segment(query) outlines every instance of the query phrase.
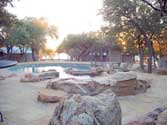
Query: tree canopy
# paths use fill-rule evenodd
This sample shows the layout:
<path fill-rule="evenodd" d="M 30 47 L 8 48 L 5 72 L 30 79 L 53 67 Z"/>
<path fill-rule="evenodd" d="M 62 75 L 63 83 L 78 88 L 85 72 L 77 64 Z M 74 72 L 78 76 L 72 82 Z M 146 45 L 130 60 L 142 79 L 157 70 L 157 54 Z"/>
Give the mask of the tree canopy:
<path fill-rule="evenodd" d="M 167 0 L 155 0 L 151 1 L 147 0 L 140 0 L 142 1 L 154 10 L 158 12 L 160 12 L 161 16 L 167 16 Z"/>
<path fill-rule="evenodd" d="M 89 52 L 98 48 L 102 46 L 103 44 L 102 42 L 101 44 L 99 33 L 91 32 L 90 33 L 76 34 L 71 34 L 66 37 L 60 45 L 57 50 L 59 52 L 65 52 L 69 53 L 72 57 L 74 57 L 78 60 L 85 55 L 89 55 Z"/>
<path fill-rule="evenodd" d="M 134 42 L 130 45 L 135 45 L 131 48 L 135 48 L 144 47 L 148 52 L 149 59 L 148 64 L 148 72 L 152 72 L 152 57 L 156 58 L 155 55 L 155 51 L 153 46 L 154 42 L 153 37 L 154 36 L 165 30 L 165 25 L 162 25 L 161 20 L 161 16 L 159 11 L 155 11 L 142 1 L 140 0 L 104 0 L 104 3 L 102 11 L 103 16 L 105 21 L 109 23 L 108 27 L 109 31 L 108 30 L 108 35 L 111 35 L 117 37 L 116 39 L 119 40 L 120 38 L 120 34 L 124 34 L 124 40 L 126 39 L 128 47 L 130 47 L 129 45 L 130 41 Z M 134 41 L 138 40 L 137 41 L 137 42 Z"/>
<path fill-rule="evenodd" d="M 47 40 L 48 35 L 49 36 L 53 38 L 57 38 L 58 36 L 58 32 L 56 27 L 52 25 L 50 25 L 42 18 L 38 19 L 34 18 L 24 18 L 26 19 L 18 20 L 10 25 L 2 28 L 2 35 L 4 40 L 4 44 L 7 48 L 8 49 L 8 53 L 12 53 L 12 49 L 14 46 L 18 46 L 19 47 L 21 52 L 26 54 L 26 50 L 29 48 L 31 48 L 32 52 L 32 56 L 34 60 L 36 60 L 35 53 L 38 55 L 40 49 L 45 49 L 45 44 Z"/>

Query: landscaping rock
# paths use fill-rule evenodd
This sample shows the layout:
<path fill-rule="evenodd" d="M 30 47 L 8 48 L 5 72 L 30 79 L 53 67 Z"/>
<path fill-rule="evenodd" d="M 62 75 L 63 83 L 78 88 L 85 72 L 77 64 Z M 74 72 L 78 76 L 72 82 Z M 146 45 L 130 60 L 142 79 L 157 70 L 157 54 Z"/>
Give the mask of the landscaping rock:
<path fill-rule="evenodd" d="M 74 69 L 69 69 L 65 71 L 67 73 L 72 75 L 79 76 L 88 75 L 93 77 L 94 76 L 99 76 L 104 74 L 102 73 L 106 73 L 109 74 L 113 73 L 113 70 L 109 68 L 105 67 L 94 67 L 89 70 L 87 71 L 81 71 Z"/>
<path fill-rule="evenodd" d="M 37 75 L 29 73 L 30 74 L 25 74 L 20 80 L 20 82 L 37 82 L 41 81 L 41 78 Z"/>
<path fill-rule="evenodd" d="M 159 107 L 161 108 L 157 108 L 151 112 L 148 113 L 143 116 L 142 116 L 139 118 L 133 121 L 132 121 L 125 125 L 167 125 L 167 124 L 161 124 L 166 122 L 165 120 L 167 117 L 167 113 L 164 113 L 164 112 L 166 108 L 164 107 Z M 158 122 L 157 120 L 158 118 Z"/>
<path fill-rule="evenodd" d="M 110 85 L 102 84 L 99 83 L 95 81 L 91 80 L 86 80 L 70 79 L 58 79 L 56 80 L 55 80 L 51 82 L 47 85 L 47 88 L 55 89 L 57 90 L 61 90 L 66 92 L 70 94 L 74 94 L 89 95 L 93 95 L 98 94 L 104 91 L 109 89 L 112 90 L 112 87 Z"/>
<path fill-rule="evenodd" d="M 157 74 L 162 75 L 167 75 L 167 69 L 158 69 L 157 72 Z"/>
<path fill-rule="evenodd" d="M 44 89 L 40 91 L 39 90 L 38 101 L 49 103 L 53 103 L 62 101 L 67 98 L 67 93 L 63 92 L 65 91 L 55 90 L 48 89 Z"/>
<path fill-rule="evenodd" d="M 132 72 L 119 72 L 114 74 L 110 77 L 110 78 L 115 80 L 119 82 L 121 81 L 132 80 L 136 80 L 137 79 L 137 75 Z"/>
<path fill-rule="evenodd" d="M 18 75 L 14 73 L 12 73 L 8 75 L 0 75 L 0 80 L 5 80 L 7 78 L 16 77 Z"/>
<path fill-rule="evenodd" d="M 49 124 L 50 125 L 121 125 L 121 111 L 119 103 L 113 93 L 105 94 L 103 94 L 105 93 L 94 96 L 86 96 L 74 95 L 68 99 L 67 99 L 62 103 L 60 103 L 58 107 L 56 107 L 54 114 Z"/>
<path fill-rule="evenodd" d="M 9 78 L 13 77 L 17 77 L 18 75 L 14 73 L 12 73 L 7 76 Z"/>
<path fill-rule="evenodd" d="M 39 77 L 44 80 L 48 79 L 52 79 L 60 77 L 59 76 L 59 72 L 58 72 L 54 70 L 48 70 L 50 71 L 46 71 L 39 74 Z"/>
<path fill-rule="evenodd" d="M 156 125 L 167 125 L 167 110 L 166 110 L 161 113 L 160 114 L 158 117 L 158 120 L 156 121 Z"/>
<path fill-rule="evenodd" d="M 139 122 L 140 124 L 138 125 L 155 125 L 155 120 L 153 118 L 146 116 L 142 118 L 139 120 Z"/>
<path fill-rule="evenodd" d="M 130 76 L 128 80 L 128 77 L 124 77 L 118 78 L 115 74 L 112 80 L 111 78 L 104 80 L 100 80 L 96 81 L 92 80 L 86 80 L 68 79 L 58 79 L 51 82 L 47 85 L 47 89 L 48 88 L 65 91 L 66 92 L 70 94 L 74 94 L 89 95 L 93 95 L 101 93 L 107 91 L 111 91 L 115 92 L 117 96 L 122 96 L 133 95 L 144 92 L 150 87 L 147 82 L 147 81 L 138 80 L 137 81 L 136 76 Z"/>
<path fill-rule="evenodd" d="M 113 74 L 110 78 L 116 81 L 115 85 L 113 85 L 114 89 L 112 90 L 117 94 L 115 95 L 122 96 L 131 95 L 135 95 L 136 93 L 137 83 L 138 85 L 137 81 L 137 77 L 134 73 L 126 72 L 120 72 Z"/>
<path fill-rule="evenodd" d="M 140 65 L 141 64 L 134 64 L 130 66 L 129 64 L 128 69 L 131 71 L 140 71 L 141 70 Z"/>
<path fill-rule="evenodd" d="M 0 76 L 0 80 L 5 80 L 5 77 L 4 76 Z"/>
<path fill-rule="evenodd" d="M 151 87 L 150 83 L 148 81 L 144 80 L 137 80 L 136 94 L 141 93 L 143 93 L 147 91 L 147 89 Z"/>
<path fill-rule="evenodd" d="M 122 70 L 122 71 L 126 72 L 130 71 L 128 69 L 128 63 L 122 63 L 121 62 L 120 67 Z"/>
<path fill-rule="evenodd" d="M 66 72 L 66 73 L 77 76 L 89 75 L 90 76 L 97 76 L 101 74 L 95 70 L 83 71 L 81 71 L 73 69 L 69 69 L 64 71 Z"/>

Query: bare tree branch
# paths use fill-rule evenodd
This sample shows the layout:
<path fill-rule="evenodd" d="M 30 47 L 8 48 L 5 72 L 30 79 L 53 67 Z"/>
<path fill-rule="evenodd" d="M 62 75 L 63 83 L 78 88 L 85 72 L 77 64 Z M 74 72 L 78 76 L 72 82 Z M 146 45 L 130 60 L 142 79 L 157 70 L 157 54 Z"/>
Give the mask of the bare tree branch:
<path fill-rule="evenodd" d="M 141 0 L 152 8 L 157 11 L 161 11 L 161 9 L 155 7 L 153 4 L 146 0 Z"/>

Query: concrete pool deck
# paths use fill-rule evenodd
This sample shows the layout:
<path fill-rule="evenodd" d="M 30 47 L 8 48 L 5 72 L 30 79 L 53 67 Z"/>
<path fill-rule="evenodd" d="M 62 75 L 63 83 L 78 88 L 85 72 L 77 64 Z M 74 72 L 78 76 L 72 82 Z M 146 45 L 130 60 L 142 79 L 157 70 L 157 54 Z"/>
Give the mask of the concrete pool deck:
<path fill-rule="evenodd" d="M 47 125 L 52 115 L 57 104 L 47 104 L 41 103 L 37 101 L 37 97 L 38 91 L 46 87 L 47 81 L 43 81 L 38 83 L 20 83 L 20 78 L 21 74 L 14 77 L 9 78 L 0 81 L 0 111 L 4 114 L 5 120 L 2 124 L 0 121 L 0 125 Z M 161 106 L 167 106 L 167 89 L 167 76 L 163 76 L 152 74 L 142 73 L 138 73 L 134 72 L 138 75 L 139 78 L 151 80 L 152 81 L 151 88 L 145 93 L 139 94 L 134 96 L 120 97 L 118 98 L 121 105 L 122 113 L 122 118 L 123 124 L 124 124 L 133 119 L 153 110 L 154 109 Z M 8 75 L 9 73 L 8 71 L 4 69 L 0 69 L 0 75 Z M 99 77 L 100 80 L 104 77 Z"/>

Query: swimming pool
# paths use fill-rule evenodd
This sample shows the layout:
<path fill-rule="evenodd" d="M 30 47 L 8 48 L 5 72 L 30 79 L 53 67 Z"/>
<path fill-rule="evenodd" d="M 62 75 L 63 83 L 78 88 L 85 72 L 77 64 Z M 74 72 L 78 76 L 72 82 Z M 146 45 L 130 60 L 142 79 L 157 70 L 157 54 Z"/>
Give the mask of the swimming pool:
<path fill-rule="evenodd" d="M 47 71 L 52 69 L 53 71 L 53 69 L 59 72 L 60 78 L 67 78 L 71 77 L 76 78 L 89 78 L 89 76 L 74 76 L 67 74 L 64 70 L 71 68 L 78 70 L 80 70 L 85 71 L 90 69 L 90 65 L 88 64 L 81 64 L 65 63 L 55 63 L 53 64 L 48 63 L 44 64 L 26 64 L 18 65 L 8 68 L 8 70 L 13 72 L 20 73 L 40 73 L 44 71 Z"/>

